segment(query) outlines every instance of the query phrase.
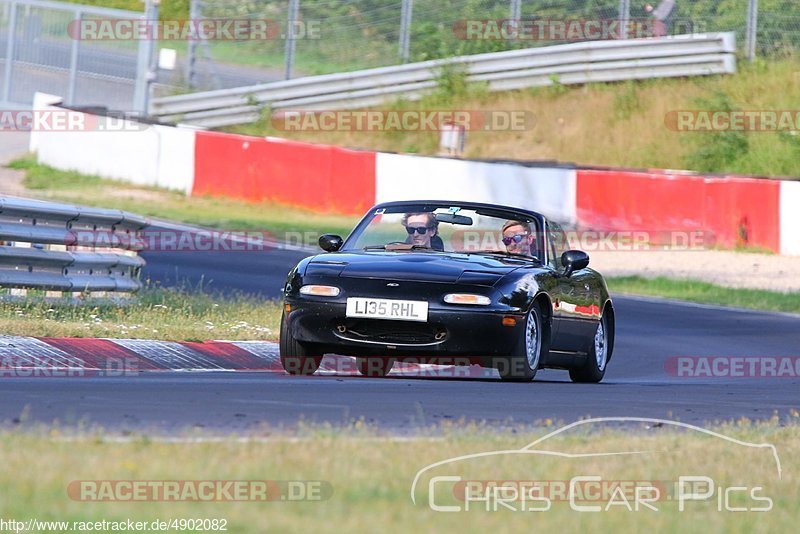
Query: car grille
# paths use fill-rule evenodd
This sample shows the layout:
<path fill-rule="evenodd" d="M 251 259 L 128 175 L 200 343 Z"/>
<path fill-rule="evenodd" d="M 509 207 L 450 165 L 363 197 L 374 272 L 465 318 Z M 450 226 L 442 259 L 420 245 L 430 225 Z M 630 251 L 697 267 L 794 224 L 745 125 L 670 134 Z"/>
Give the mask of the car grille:
<path fill-rule="evenodd" d="M 396 321 L 369 319 L 349 319 L 335 323 L 334 329 L 338 337 L 355 341 L 410 345 L 428 345 L 441 342 L 447 337 L 444 328 L 426 323 L 407 321 Z"/>

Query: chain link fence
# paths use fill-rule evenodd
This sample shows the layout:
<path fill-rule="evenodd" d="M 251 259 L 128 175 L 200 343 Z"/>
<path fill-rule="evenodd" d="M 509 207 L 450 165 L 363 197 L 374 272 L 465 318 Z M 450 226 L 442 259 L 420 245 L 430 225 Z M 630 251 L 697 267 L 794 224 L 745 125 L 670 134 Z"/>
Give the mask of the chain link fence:
<path fill-rule="evenodd" d="M 230 87 L 237 67 L 241 77 L 266 82 L 303 76 L 341 72 L 461 55 L 498 51 L 596 39 L 598 34 L 589 30 L 599 28 L 601 39 L 627 38 L 735 30 L 744 57 L 790 55 L 800 49 L 800 3 L 796 0 L 627 0 L 238 0 L 192 0 L 192 17 L 216 19 L 223 18 L 270 20 L 273 30 L 268 39 L 208 40 L 177 48 L 187 55 L 183 72 L 177 74 L 188 86 L 199 89 Z"/>
<path fill-rule="evenodd" d="M 102 105 L 121 110 L 146 110 L 147 88 L 153 82 L 157 96 L 184 91 L 239 87 L 311 75 L 343 72 L 448 57 L 599 39 L 614 39 L 735 30 L 744 58 L 794 55 L 800 47 L 800 0 L 188 0 L 189 13 L 164 9 L 161 22 L 167 17 L 183 29 L 209 19 L 222 23 L 236 21 L 262 22 L 268 26 L 265 34 L 229 35 L 217 32 L 208 39 L 196 32 L 176 38 L 165 35 L 150 40 L 116 38 L 85 40 L 70 38 L 69 29 L 78 20 L 92 19 L 117 21 L 154 16 L 155 8 L 146 14 L 42 0 L 0 0 L 0 101 L 29 103 L 35 90 L 62 95 L 70 105 Z M 171 67 L 156 68 L 155 46 L 176 55 Z M 144 5 L 153 9 L 154 0 L 146 0 Z"/>
<path fill-rule="evenodd" d="M 72 32 L 78 20 L 128 20 L 140 18 L 142 13 L 36 0 L 0 0 L 0 101 L 15 104 L 30 104 L 36 91 L 62 96 L 68 105 L 100 105 L 117 110 L 133 110 L 137 83 L 143 87 L 140 56 L 140 47 L 147 45 L 144 41 L 110 39 L 99 41 L 79 40 Z"/>

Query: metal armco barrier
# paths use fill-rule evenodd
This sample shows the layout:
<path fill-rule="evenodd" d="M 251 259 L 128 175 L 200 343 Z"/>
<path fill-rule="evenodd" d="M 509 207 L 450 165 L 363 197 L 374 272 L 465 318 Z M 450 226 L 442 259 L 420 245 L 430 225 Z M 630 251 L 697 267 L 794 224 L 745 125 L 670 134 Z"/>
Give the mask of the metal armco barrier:
<path fill-rule="evenodd" d="M 260 118 L 263 109 L 321 110 L 365 108 L 400 97 L 414 101 L 435 88 L 443 67 L 463 65 L 469 82 L 486 82 L 490 91 L 503 91 L 555 84 L 575 84 L 666 77 L 720 74 L 736 72 L 735 33 L 711 33 L 662 38 L 586 42 L 458 57 L 330 75 L 315 76 L 251 86 L 159 98 L 151 101 L 150 114 L 164 121 L 183 123 L 206 127 L 215 127 L 252 122 Z"/>
<path fill-rule="evenodd" d="M 70 292 L 134 292 L 141 288 L 140 271 L 145 262 L 132 250 L 126 253 L 121 250 L 137 242 L 135 235 L 150 224 L 146 218 L 119 210 L 83 207 L 14 197 L 0 197 L 0 288 L 15 288 Z"/>

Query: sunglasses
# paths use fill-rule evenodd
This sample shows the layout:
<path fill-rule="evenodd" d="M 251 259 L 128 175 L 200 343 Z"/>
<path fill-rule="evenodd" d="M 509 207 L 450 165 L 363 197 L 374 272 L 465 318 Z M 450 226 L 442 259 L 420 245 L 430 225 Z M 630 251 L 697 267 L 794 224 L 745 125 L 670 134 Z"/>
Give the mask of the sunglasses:
<path fill-rule="evenodd" d="M 412 236 L 415 232 L 415 231 L 420 235 L 425 235 L 429 229 L 429 227 L 412 227 L 408 226 L 406 227 L 407 233 Z"/>
<path fill-rule="evenodd" d="M 518 234 L 511 237 L 504 237 L 502 238 L 502 242 L 507 246 L 511 244 L 512 242 L 516 244 L 518 244 L 529 234 Z"/>

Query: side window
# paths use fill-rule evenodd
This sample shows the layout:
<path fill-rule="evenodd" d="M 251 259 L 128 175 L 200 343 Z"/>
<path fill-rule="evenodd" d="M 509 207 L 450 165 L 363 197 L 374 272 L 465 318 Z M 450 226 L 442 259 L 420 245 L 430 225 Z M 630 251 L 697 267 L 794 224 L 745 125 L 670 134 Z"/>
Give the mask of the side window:
<path fill-rule="evenodd" d="M 561 227 L 557 223 L 550 221 L 547 222 L 548 232 L 548 236 L 550 252 L 549 265 L 556 269 L 562 268 L 561 256 L 565 252 L 570 249 L 566 234 Z"/>

